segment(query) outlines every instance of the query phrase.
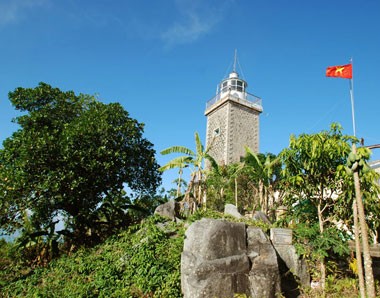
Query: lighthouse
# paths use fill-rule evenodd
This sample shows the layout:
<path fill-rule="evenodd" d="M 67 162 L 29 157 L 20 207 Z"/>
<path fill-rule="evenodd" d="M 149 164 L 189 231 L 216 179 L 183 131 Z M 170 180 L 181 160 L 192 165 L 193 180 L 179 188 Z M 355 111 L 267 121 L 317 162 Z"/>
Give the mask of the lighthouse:
<path fill-rule="evenodd" d="M 259 153 L 259 116 L 263 110 L 261 98 L 247 92 L 248 85 L 246 81 L 240 78 L 236 70 L 237 55 L 235 51 L 235 56 L 233 68 L 228 77 L 221 81 L 217 89 L 216 95 L 206 103 L 205 115 L 207 119 L 206 145 L 209 149 L 209 153 L 216 161 L 219 165 L 226 165 L 239 162 L 245 155 L 245 146 L 247 146 L 255 152 Z"/>

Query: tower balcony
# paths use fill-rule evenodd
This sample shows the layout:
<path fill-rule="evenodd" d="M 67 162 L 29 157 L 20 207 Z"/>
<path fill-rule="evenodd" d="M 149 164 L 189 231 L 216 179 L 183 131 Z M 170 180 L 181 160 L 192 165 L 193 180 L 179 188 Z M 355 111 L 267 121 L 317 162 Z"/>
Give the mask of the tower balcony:
<path fill-rule="evenodd" d="M 206 103 L 206 108 L 205 115 L 209 114 L 213 110 L 229 100 L 255 110 L 261 113 L 263 111 L 262 104 L 262 99 L 252 94 L 245 92 L 237 92 L 233 90 L 230 90 L 226 92 L 221 92 L 211 99 Z"/>

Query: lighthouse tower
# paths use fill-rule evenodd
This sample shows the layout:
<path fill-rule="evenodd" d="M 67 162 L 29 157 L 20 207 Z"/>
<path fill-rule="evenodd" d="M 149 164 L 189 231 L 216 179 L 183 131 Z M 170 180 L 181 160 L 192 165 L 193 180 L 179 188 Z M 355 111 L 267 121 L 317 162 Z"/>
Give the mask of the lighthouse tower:
<path fill-rule="evenodd" d="M 236 68 L 236 51 L 235 56 L 233 69 L 229 76 L 218 85 L 216 96 L 207 102 L 205 113 L 207 120 L 206 145 L 209 150 L 209 154 L 220 164 L 227 165 L 233 163 L 240 162 L 241 158 L 245 156 L 245 151 L 244 147 L 247 146 L 255 152 L 259 152 L 259 114 L 263 111 L 261 98 L 247 92 L 247 82 L 239 78 Z"/>

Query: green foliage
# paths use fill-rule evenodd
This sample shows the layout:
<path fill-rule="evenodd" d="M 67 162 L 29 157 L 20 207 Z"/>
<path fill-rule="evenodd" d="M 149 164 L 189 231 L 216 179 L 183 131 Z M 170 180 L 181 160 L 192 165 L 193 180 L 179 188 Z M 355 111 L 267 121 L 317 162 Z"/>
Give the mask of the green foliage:
<path fill-rule="evenodd" d="M 173 146 L 161 151 L 161 155 L 174 154 L 185 154 L 182 156 L 176 157 L 160 168 L 160 171 L 165 171 L 170 169 L 179 168 L 178 186 L 178 190 L 181 190 L 182 172 L 183 168 L 189 167 L 191 171 L 191 179 L 187 186 L 187 190 L 183 200 L 188 204 L 190 213 L 195 211 L 202 203 L 204 190 L 204 163 L 206 159 L 212 163 L 210 164 L 216 165 L 215 160 L 208 154 L 209 148 L 204 149 L 198 133 L 196 132 L 194 136 L 195 138 L 195 145 L 196 149 L 195 151 L 183 146 Z"/>
<path fill-rule="evenodd" d="M 304 287 L 300 289 L 302 294 L 301 294 L 303 298 L 323 298 L 327 297 L 332 298 L 339 298 L 343 297 L 350 298 L 356 298 L 360 296 L 358 282 L 356 279 L 350 278 L 339 278 L 334 275 L 329 275 L 326 280 L 326 287 L 324 291 L 320 288 L 316 288 Z M 375 297 L 380 297 L 379 291 Z"/>
<path fill-rule="evenodd" d="M 203 218 L 222 219 L 227 220 L 231 222 L 241 222 L 246 224 L 247 225 L 256 227 L 261 228 L 264 232 L 268 233 L 271 227 L 274 227 L 270 224 L 268 224 L 261 221 L 254 220 L 247 218 L 243 217 L 240 219 L 237 218 L 211 209 L 200 209 L 186 219 L 189 222 L 193 222 L 199 220 Z"/>
<path fill-rule="evenodd" d="M 175 154 L 186 154 L 180 157 L 176 157 L 160 168 L 161 171 L 165 171 L 169 169 L 178 168 L 184 168 L 190 166 L 194 172 L 202 171 L 204 159 L 208 157 L 207 150 L 205 150 L 200 140 L 199 134 L 196 131 L 195 136 L 195 140 L 196 150 L 195 152 L 188 148 L 183 146 L 173 146 L 163 150 L 161 152 L 162 155 Z"/>
<path fill-rule="evenodd" d="M 141 224 L 132 226 L 129 230 L 111 238 L 103 244 L 87 250 L 82 249 L 70 256 L 65 256 L 53 261 L 44 269 L 40 268 L 33 271 L 28 276 L 11 281 L 7 280 L 1 280 L 3 286 L 2 293 L 4 297 L 150 297 L 174 298 L 181 297 L 180 282 L 180 255 L 182 251 L 184 236 L 184 230 L 182 225 L 171 222 L 167 222 L 163 219 L 158 217 L 150 217 Z"/>
<path fill-rule="evenodd" d="M 258 193 L 260 210 L 266 214 L 268 213 L 269 209 L 273 208 L 274 198 L 273 200 L 274 191 L 277 190 L 277 185 L 281 177 L 280 173 L 281 171 L 281 162 L 280 158 L 271 153 L 263 154 L 257 154 L 250 149 L 251 148 L 245 147 L 246 155 L 244 159 L 244 166 L 248 169 L 250 174 L 250 178 L 255 181 L 256 187 Z M 271 199 L 272 197 L 272 203 L 270 199 Z"/>
<path fill-rule="evenodd" d="M 17 275 L 17 271 L 14 265 L 15 265 L 14 258 L 13 260 L 12 253 L 13 246 L 11 243 L 7 243 L 4 239 L 0 239 L 0 288 L 1 288 L 8 283 L 12 281 L 15 275 Z"/>
<path fill-rule="evenodd" d="M 332 124 L 329 131 L 324 131 L 314 134 L 302 134 L 297 137 L 291 135 L 289 147 L 283 150 L 280 154 L 284 167 L 282 171 L 283 178 L 282 184 L 286 194 L 284 202 L 294 225 L 305 228 L 310 234 L 305 237 L 306 243 L 298 249 L 303 249 L 302 254 L 307 255 L 312 262 L 319 262 L 320 268 L 319 272 L 322 286 L 324 288 L 328 269 L 326 265 L 332 254 L 341 255 L 345 253 L 345 247 L 343 241 L 347 239 L 337 227 L 338 223 L 342 230 L 349 229 L 353 226 L 353 215 L 352 208 L 354 197 L 353 171 L 360 171 L 360 179 L 363 198 L 367 198 L 364 203 L 367 209 L 367 216 L 373 228 L 378 224 L 374 219 L 379 210 L 378 203 L 378 186 L 375 185 L 374 172 L 366 165 L 366 161 L 369 157 L 369 151 L 365 149 L 358 150 L 358 154 L 353 154 L 351 147 L 358 139 L 343 134 L 341 126 L 337 124 Z"/>
<path fill-rule="evenodd" d="M 283 150 L 280 155 L 284 164 L 282 185 L 286 194 L 284 203 L 293 214 L 293 221 L 298 222 L 309 222 L 312 226 L 315 222 L 319 223 L 320 232 L 323 233 L 324 228 L 333 225 L 340 221 L 348 227 L 352 226 L 352 205 L 354 194 L 354 187 L 352 174 L 347 171 L 346 163 L 352 154 L 350 142 L 357 142 L 355 138 L 343 135 L 341 127 L 337 124 L 332 124 L 330 131 L 324 131 L 314 134 L 303 134 L 297 137 L 291 136 L 289 148 Z M 367 198 L 366 203 L 367 210 L 378 211 L 377 203 L 378 187 L 374 184 L 375 178 L 375 171 L 367 171 L 365 175 L 361 175 L 361 184 L 363 196 Z M 367 149 L 358 150 L 361 159 L 369 158 Z"/>
<path fill-rule="evenodd" d="M 246 146 L 246 155 L 241 163 L 226 165 L 214 165 L 207 171 L 206 178 L 208 206 L 217 210 L 223 210 L 225 204 L 230 203 L 237 204 L 240 210 L 260 210 L 266 213 L 273 207 L 273 194 L 277 189 L 277 185 L 280 178 L 280 173 L 281 167 L 280 160 L 274 155 L 270 153 L 264 154 L 257 154 Z"/>
<path fill-rule="evenodd" d="M 350 152 L 348 156 L 346 166 L 347 164 L 348 172 L 351 173 L 357 171 L 361 172 L 363 175 L 371 170 L 369 166 L 366 162 L 370 157 L 371 152 L 368 148 L 364 147 L 358 148 L 357 153 L 351 152 Z"/>
<path fill-rule="evenodd" d="M 303 223 L 299 223 L 293 229 L 293 233 L 296 247 L 298 254 L 313 262 L 317 261 L 322 257 L 327 258 L 333 256 L 345 257 L 348 256 L 349 250 L 347 243 L 347 237 L 344 233 L 333 226 L 328 228 L 327 227 L 321 235 L 318 224 L 310 225 Z"/>
<path fill-rule="evenodd" d="M 347 142 L 350 138 L 342 135 L 340 128 L 336 126 L 332 126 L 331 130 L 309 135 L 304 133 L 298 137 L 291 136 L 289 148 L 283 150 L 280 155 L 284 163 L 284 167 L 282 172 L 284 179 L 284 184 L 287 190 L 287 204 L 290 205 L 307 198 L 315 207 L 319 204 L 330 205 L 333 199 L 331 194 L 340 192 L 341 187 L 339 171 L 337 171 L 338 166 L 345 164 L 345 159 L 351 150 L 350 146 Z"/>
<path fill-rule="evenodd" d="M 206 187 L 207 203 L 207 207 L 219 211 L 223 211 L 225 204 L 230 203 L 235 204 L 235 178 L 239 179 L 239 175 L 240 165 L 236 164 L 232 164 L 230 165 L 214 165 L 211 169 L 207 171 L 206 176 Z M 240 188 L 239 186 L 238 193 L 240 206 L 242 206 L 246 203 L 241 194 Z"/>
<path fill-rule="evenodd" d="M 126 225 L 119 220 L 125 214 L 125 206 L 132 204 L 123 191 L 125 185 L 137 193 L 153 193 L 161 181 L 154 155 L 153 145 L 143 137 L 143 124 L 131 118 L 121 105 L 116 103 L 106 104 L 97 101 L 94 97 L 86 95 L 76 95 L 71 91 L 65 92 L 41 82 L 36 88 L 18 88 L 9 94 L 9 98 L 14 107 L 24 113 L 14 121 L 21 126 L 12 136 L 4 141 L 0 154 L 0 228 L 10 233 L 17 229 L 24 228 L 26 223 L 23 214 L 27 210 L 33 233 L 51 235 L 50 230 L 58 215 L 65 220 L 66 229 L 60 232 L 71 242 L 78 244 L 93 244 L 116 230 L 121 225 Z"/>

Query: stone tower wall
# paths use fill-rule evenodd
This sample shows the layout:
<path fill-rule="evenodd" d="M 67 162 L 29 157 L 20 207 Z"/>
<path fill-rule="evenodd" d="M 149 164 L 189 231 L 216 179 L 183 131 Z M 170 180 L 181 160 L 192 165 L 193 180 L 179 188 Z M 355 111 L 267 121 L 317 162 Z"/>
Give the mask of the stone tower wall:
<path fill-rule="evenodd" d="M 255 152 L 259 152 L 259 116 L 260 112 L 243 104 L 241 104 L 233 100 L 228 99 L 222 104 L 216 107 L 214 110 L 207 114 L 207 126 L 206 145 L 210 147 L 209 154 L 220 164 L 229 164 L 239 162 L 241 161 L 241 157 L 245 156 L 245 151 L 244 146 L 247 146 Z M 215 132 L 219 129 L 218 133 Z"/>
<path fill-rule="evenodd" d="M 241 158 L 245 156 L 245 150 L 244 146 L 248 146 L 250 148 L 255 152 L 259 152 L 259 112 L 255 110 L 234 102 L 230 102 L 231 107 L 230 109 L 228 127 L 229 130 L 228 135 L 228 151 L 227 164 L 233 163 L 240 162 Z"/>
<path fill-rule="evenodd" d="M 210 148 L 209 154 L 220 164 L 226 164 L 227 158 L 227 142 L 229 105 L 227 102 L 221 106 L 217 109 L 216 109 L 207 116 L 207 127 L 206 146 Z M 215 133 L 217 129 L 219 129 L 219 133 Z"/>

